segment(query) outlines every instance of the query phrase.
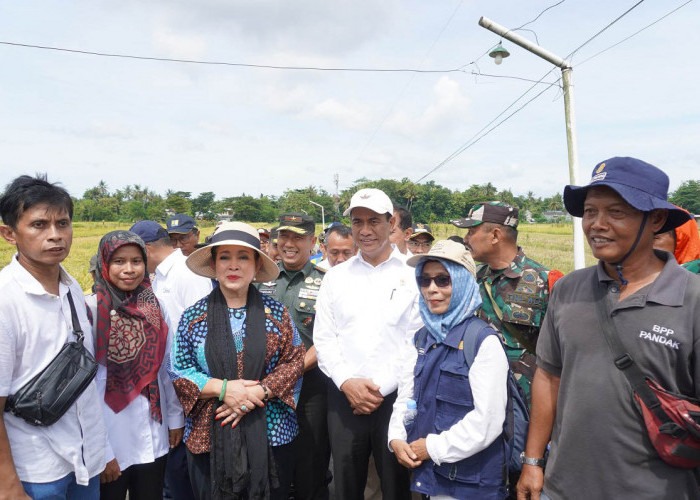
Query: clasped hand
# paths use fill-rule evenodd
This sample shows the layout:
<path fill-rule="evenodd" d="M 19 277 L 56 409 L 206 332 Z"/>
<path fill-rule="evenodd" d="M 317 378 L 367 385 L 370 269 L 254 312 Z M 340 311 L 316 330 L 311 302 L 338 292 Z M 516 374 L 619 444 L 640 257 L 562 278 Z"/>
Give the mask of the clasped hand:
<path fill-rule="evenodd" d="M 244 416 L 252 411 L 257 407 L 264 407 L 263 399 L 264 395 L 264 391 L 257 381 L 239 379 L 227 381 L 226 392 L 223 399 L 223 404 L 218 407 L 216 411 L 216 419 L 221 421 L 221 425 L 224 426 L 230 423 L 234 428 Z"/>
<path fill-rule="evenodd" d="M 383 397 L 379 391 L 380 387 L 372 382 L 372 380 L 364 378 L 352 378 L 347 380 L 340 386 L 340 390 L 344 393 L 354 411 L 352 412 L 356 415 L 364 415 L 369 414 L 375 411 L 383 401 Z"/>

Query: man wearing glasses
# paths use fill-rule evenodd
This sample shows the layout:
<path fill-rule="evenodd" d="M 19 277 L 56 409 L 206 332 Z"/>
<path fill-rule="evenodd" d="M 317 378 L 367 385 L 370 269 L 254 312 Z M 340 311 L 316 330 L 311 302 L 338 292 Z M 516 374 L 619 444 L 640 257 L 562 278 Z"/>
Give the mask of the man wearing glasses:
<path fill-rule="evenodd" d="M 183 214 L 175 214 L 166 221 L 167 231 L 170 237 L 173 248 L 180 248 L 184 256 L 188 256 L 195 250 L 195 246 L 199 241 L 199 230 L 196 225 L 196 221 L 190 216 Z"/>
<path fill-rule="evenodd" d="M 419 223 L 412 226 L 412 232 L 407 244 L 408 250 L 414 255 L 428 253 L 431 248 L 435 238 L 434 237 L 429 226 L 425 224 Z"/>

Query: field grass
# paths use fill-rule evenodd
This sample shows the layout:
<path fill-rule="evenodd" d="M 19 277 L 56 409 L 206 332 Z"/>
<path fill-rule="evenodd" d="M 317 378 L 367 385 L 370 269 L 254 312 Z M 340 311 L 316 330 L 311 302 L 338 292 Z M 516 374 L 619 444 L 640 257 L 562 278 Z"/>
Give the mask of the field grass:
<path fill-rule="evenodd" d="M 566 273 L 573 270 L 573 232 L 571 224 L 533 224 L 519 226 L 519 242 L 528 256 L 548 267 L 558 269 Z M 73 224 L 74 230 L 73 242 L 70 254 L 64 264 L 69 273 L 76 278 L 84 290 L 89 290 L 92 284 L 88 270 L 90 257 L 95 254 L 101 237 L 108 232 L 117 229 L 128 229 L 130 224 L 111 222 L 77 222 Z M 437 239 L 444 239 L 452 235 L 464 236 L 466 230 L 456 228 L 450 224 L 432 224 L 431 228 Z M 0 238 L 0 263 L 8 263 L 14 252 L 14 248 Z M 213 224 L 202 227 L 200 240 L 213 231 Z M 591 265 L 596 263 L 586 246 L 586 264 Z M 270 224 L 252 224 L 257 227 L 270 227 Z M 321 225 L 317 224 L 317 234 L 322 230 Z"/>

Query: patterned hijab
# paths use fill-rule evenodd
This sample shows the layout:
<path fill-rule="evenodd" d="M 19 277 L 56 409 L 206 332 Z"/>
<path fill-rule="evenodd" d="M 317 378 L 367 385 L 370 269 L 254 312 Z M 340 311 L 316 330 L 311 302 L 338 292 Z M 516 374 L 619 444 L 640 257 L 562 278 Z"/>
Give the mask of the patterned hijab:
<path fill-rule="evenodd" d="M 450 260 L 434 257 L 420 261 L 416 266 L 416 277 L 421 276 L 425 262 L 436 261 L 443 265 L 451 277 L 452 291 L 448 308 L 444 314 L 435 314 L 431 312 L 421 292 L 419 305 L 420 313 L 424 323 L 429 332 L 437 342 L 442 342 L 451 329 L 473 315 L 482 303 L 479 287 L 474 277 L 465 267 Z"/>
<path fill-rule="evenodd" d="M 143 281 L 135 290 L 126 292 L 117 288 L 109 279 L 109 263 L 115 251 L 125 245 L 135 245 L 142 251 L 145 267 L 146 259 L 145 244 L 139 236 L 129 231 L 118 230 L 106 234 L 99 243 L 95 292 L 97 297 L 96 340 L 96 360 L 107 368 L 107 379 L 104 401 L 117 414 L 140 394 L 149 399 L 150 417 L 162 423 L 157 375 L 165 354 L 168 329 L 146 271 Z"/>

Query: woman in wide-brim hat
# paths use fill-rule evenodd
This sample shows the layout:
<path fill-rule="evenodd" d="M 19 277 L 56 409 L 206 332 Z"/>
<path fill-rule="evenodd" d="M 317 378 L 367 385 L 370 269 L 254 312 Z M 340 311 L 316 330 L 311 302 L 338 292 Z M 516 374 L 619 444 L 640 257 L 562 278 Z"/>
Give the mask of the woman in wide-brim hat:
<path fill-rule="evenodd" d="M 209 295 L 185 310 L 181 318 L 172 353 L 172 373 L 176 390 L 186 415 L 185 442 L 187 448 L 189 471 L 197 499 L 262 498 L 287 498 L 293 467 L 292 442 L 297 433 L 298 426 L 295 409 L 299 394 L 303 369 L 304 347 L 287 310 L 282 304 L 260 293 L 252 283 L 273 281 L 279 273 L 277 265 L 262 252 L 257 231 L 249 225 L 238 222 L 226 222 L 217 227 L 208 245 L 195 251 L 187 259 L 187 266 L 197 274 L 218 280 L 219 285 Z"/>

